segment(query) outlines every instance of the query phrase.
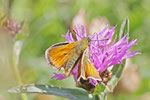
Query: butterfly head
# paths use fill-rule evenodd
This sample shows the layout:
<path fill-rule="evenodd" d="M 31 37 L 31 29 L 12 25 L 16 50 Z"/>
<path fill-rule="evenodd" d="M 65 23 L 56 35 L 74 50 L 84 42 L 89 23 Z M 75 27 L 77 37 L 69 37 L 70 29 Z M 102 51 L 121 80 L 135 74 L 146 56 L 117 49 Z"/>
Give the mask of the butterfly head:
<path fill-rule="evenodd" d="M 90 37 L 86 37 L 84 39 L 87 43 L 89 47 L 91 43 L 91 38 Z"/>
<path fill-rule="evenodd" d="M 88 41 L 88 45 L 92 44 L 91 43 L 91 38 L 89 37 L 87 37 Z"/>

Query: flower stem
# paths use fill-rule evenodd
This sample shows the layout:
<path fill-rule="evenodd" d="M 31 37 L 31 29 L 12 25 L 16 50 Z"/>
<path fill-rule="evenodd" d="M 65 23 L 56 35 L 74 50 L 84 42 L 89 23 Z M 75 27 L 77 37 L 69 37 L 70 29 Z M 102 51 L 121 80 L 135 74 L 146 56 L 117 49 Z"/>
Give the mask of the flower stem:
<path fill-rule="evenodd" d="M 100 100 L 107 100 L 107 95 L 104 91 L 104 93 L 101 93 L 99 96 Z"/>
<path fill-rule="evenodd" d="M 101 100 L 98 95 L 95 95 L 95 100 Z"/>
<path fill-rule="evenodd" d="M 21 79 L 21 75 L 20 75 L 19 69 L 18 69 L 17 58 L 16 58 L 16 54 L 15 54 L 14 48 L 12 49 L 13 52 L 12 52 L 12 66 L 13 66 L 13 69 L 15 74 L 15 73 L 16 79 L 17 80 L 17 83 L 18 85 L 23 85 L 22 79 Z M 21 94 L 21 98 L 22 98 L 22 100 L 28 100 L 28 98 L 27 98 L 27 94 L 24 93 L 24 94 Z M 14 46 L 13 46 L 14 47 Z"/>

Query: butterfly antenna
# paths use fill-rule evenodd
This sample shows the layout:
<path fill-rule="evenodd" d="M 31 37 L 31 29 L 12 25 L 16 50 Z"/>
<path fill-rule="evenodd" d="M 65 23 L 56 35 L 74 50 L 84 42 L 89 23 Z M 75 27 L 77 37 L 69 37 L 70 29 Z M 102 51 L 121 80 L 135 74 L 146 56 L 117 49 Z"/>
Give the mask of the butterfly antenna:
<path fill-rule="evenodd" d="M 99 40 L 91 40 L 94 41 L 105 41 L 109 39 L 107 38 Z"/>
<path fill-rule="evenodd" d="M 75 30 L 72 31 L 81 38 L 82 38 L 80 35 L 75 32 Z"/>

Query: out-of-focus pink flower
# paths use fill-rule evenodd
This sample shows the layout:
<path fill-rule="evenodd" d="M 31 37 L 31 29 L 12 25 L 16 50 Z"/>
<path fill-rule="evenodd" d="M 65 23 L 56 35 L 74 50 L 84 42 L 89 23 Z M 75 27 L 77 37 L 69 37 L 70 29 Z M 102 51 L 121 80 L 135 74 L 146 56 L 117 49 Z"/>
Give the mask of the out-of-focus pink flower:
<path fill-rule="evenodd" d="M 21 25 L 14 19 L 10 18 L 10 19 L 5 20 L 3 24 L 2 25 L 3 28 L 8 31 L 11 36 L 14 37 L 15 37 L 22 32 Z"/>
<path fill-rule="evenodd" d="M 108 26 L 106 26 L 103 30 L 98 33 L 93 35 L 94 36 L 90 37 L 91 39 L 91 43 L 89 47 L 90 55 L 90 59 L 94 66 L 100 74 L 105 71 L 108 67 L 118 64 L 121 64 L 123 60 L 134 56 L 141 53 L 136 52 L 139 50 L 136 50 L 132 52 L 130 52 L 130 48 L 135 45 L 138 45 L 134 42 L 136 42 L 136 40 L 131 40 L 133 41 L 128 42 L 129 38 L 128 33 L 122 37 L 119 41 L 116 41 L 117 35 L 114 40 L 112 38 L 114 34 L 116 26 L 112 26 L 108 31 Z M 76 37 L 77 41 L 79 41 L 86 37 L 87 37 L 87 35 L 85 27 L 83 25 L 79 26 L 79 25 L 74 28 L 76 33 Z M 72 33 L 68 30 L 67 34 L 62 36 L 65 37 L 67 42 L 72 43 L 70 42 L 75 42 L 75 41 L 72 36 Z M 71 74 L 73 75 L 76 82 L 77 84 L 77 73 L 78 69 L 77 64 L 76 66 L 73 70 Z M 61 80 L 67 77 L 63 77 L 62 74 L 56 74 L 55 72 L 55 76 L 51 77 L 54 78 L 58 78 L 56 79 Z M 96 80 L 92 79 L 88 80 L 95 86 L 99 83 Z M 93 40 L 95 41 L 92 41 Z M 101 40 L 103 41 L 100 41 Z"/>

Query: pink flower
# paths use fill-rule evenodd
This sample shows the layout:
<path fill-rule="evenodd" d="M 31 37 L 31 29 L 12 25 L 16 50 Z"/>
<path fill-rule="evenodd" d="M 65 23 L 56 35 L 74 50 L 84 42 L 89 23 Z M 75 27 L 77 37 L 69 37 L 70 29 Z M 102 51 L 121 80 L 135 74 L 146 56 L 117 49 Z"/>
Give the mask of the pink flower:
<path fill-rule="evenodd" d="M 116 26 L 112 26 L 109 31 L 107 25 L 102 31 L 98 33 L 93 35 L 94 36 L 90 37 L 91 39 L 91 43 L 89 47 L 90 55 L 90 59 L 94 66 L 100 74 L 105 71 L 108 67 L 118 64 L 121 64 L 123 60 L 134 56 L 141 53 L 136 52 L 139 50 L 136 50 L 132 52 L 130 52 L 130 48 L 135 45 L 138 45 L 134 42 L 136 42 L 136 40 L 131 40 L 133 41 L 128 42 L 129 38 L 128 33 L 122 37 L 119 41 L 116 41 L 117 35 L 114 40 L 112 38 L 114 34 Z M 79 41 L 83 38 L 88 36 L 87 35 L 85 27 L 82 25 L 80 26 L 75 27 L 75 32 L 77 33 L 76 35 L 77 41 Z M 72 33 L 68 30 L 67 34 L 62 36 L 65 37 L 67 42 L 75 42 L 75 41 L 72 36 Z M 73 70 L 71 74 L 74 76 L 74 80 L 76 81 L 77 84 L 77 75 L 78 67 L 76 64 L 76 66 Z M 57 80 L 61 80 L 66 78 L 68 77 L 64 77 L 62 74 L 58 74 L 54 73 L 56 74 L 51 78 L 57 78 Z M 90 78 L 90 82 L 95 86 L 99 83 L 95 81 L 97 80 L 91 79 Z M 104 40 L 105 41 L 100 41 L 100 40 Z M 95 41 L 92 41 L 93 40 Z"/>

